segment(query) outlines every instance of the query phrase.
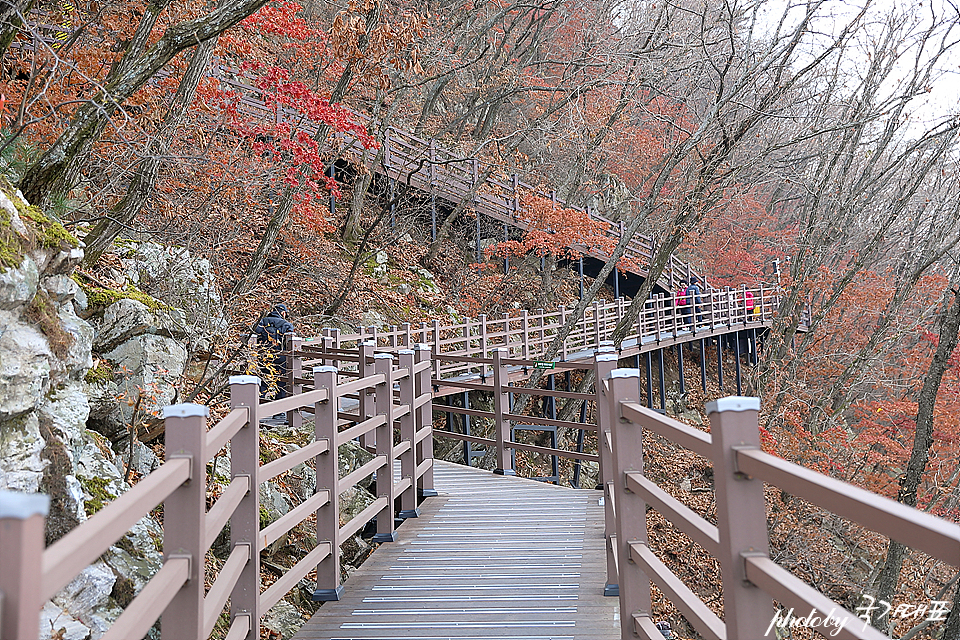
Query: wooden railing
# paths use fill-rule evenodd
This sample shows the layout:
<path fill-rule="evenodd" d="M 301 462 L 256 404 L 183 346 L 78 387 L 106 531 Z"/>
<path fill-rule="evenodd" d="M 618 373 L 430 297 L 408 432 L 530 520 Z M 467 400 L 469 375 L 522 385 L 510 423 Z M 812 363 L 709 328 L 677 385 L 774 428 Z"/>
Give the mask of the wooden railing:
<path fill-rule="evenodd" d="M 656 585 L 697 632 L 708 640 L 735 640 L 767 637 L 775 616 L 774 600 L 805 617 L 813 610 L 809 625 L 826 637 L 875 640 L 888 637 L 769 558 L 764 482 L 774 485 L 786 492 L 921 551 L 955 567 L 960 567 L 960 526 L 765 453 L 761 449 L 757 416 L 761 404 L 758 398 L 728 397 L 706 404 L 711 426 L 709 434 L 645 408 L 638 402 L 638 369 L 618 369 L 607 372 L 602 390 L 605 408 L 599 412 L 603 464 L 609 460 L 609 472 L 604 473 L 607 490 L 607 533 L 612 545 L 607 584 L 618 584 L 623 637 L 663 640 L 651 616 L 651 584 Z M 716 526 L 709 522 L 652 482 L 643 472 L 643 430 L 648 430 L 713 461 L 716 497 Z M 722 620 L 655 555 L 648 544 L 646 509 L 653 508 L 720 562 L 722 581 Z"/>
<path fill-rule="evenodd" d="M 375 517 L 379 542 L 394 540 L 394 503 L 400 502 L 399 517 L 417 517 L 417 493 L 435 495 L 432 484 L 433 437 L 451 438 L 495 450 L 497 474 L 515 475 L 513 454 L 519 451 L 599 463 L 601 487 L 605 489 L 607 568 L 604 593 L 619 596 L 624 636 L 661 640 L 651 615 L 651 584 L 655 584 L 702 637 L 714 640 L 764 637 L 776 612 L 773 603 L 833 619 L 859 619 L 769 559 L 763 482 L 956 566 L 960 566 L 960 526 L 764 453 L 760 448 L 757 398 L 728 397 L 706 405 L 712 427 L 708 434 L 639 405 L 639 369 L 617 369 L 618 354 L 606 345 L 588 361 L 556 364 L 556 374 L 566 369 L 594 370 L 597 380 L 593 393 L 511 387 L 510 378 L 519 368 L 536 366 L 536 361 L 508 358 L 506 349 L 494 349 L 488 359 L 440 355 L 437 360 L 465 364 L 486 371 L 480 382 L 431 378 L 430 347 L 384 353 L 369 340 L 357 349 L 312 354 L 313 378 L 296 378 L 295 396 L 259 405 L 259 378 L 242 376 L 231 378 L 231 412 L 208 431 L 206 407 L 183 404 L 165 408 L 167 461 L 136 486 L 44 551 L 42 543 L 46 497 L 0 492 L 0 640 L 35 640 L 39 607 L 121 537 L 135 522 L 163 504 L 165 563 L 107 633 L 107 639 L 142 637 L 162 613 L 162 637 L 189 640 L 207 638 L 230 600 L 229 640 L 256 638 L 259 616 L 316 567 L 316 600 L 340 598 L 339 544 Z M 643 475 L 643 430 L 654 433 L 713 461 L 718 519 L 713 525 Z M 649 549 L 646 524 L 647 508 L 657 510 L 687 536 L 717 558 L 722 568 L 723 621 Z M 314 495 L 262 531 L 259 526 L 258 485 L 312 459 L 318 479 Z M 261 466 L 258 448 L 259 415 L 283 412 L 312 413 L 315 423 L 312 443 Z M 318 544 L 284 576 L 260 593 L 258 552 L 315 513 Z M 512 412 L 511 392 L 593 404 L 594 424 Z M 593 453 L 525 444 L 513 436 L 516 429 L 568 428 L 597 433 L 600 451 Z M 376 472 L 376 500 L 348 523 L 340 525 L 336 500 L 340 492 Z M 210 510 L 206 510 L 206 461 L 230 443 L 231 481 Z M 491 411 L 431 404 L 431 384 L 493 395 Z M 228 520 L 231 525 L 231 554 L 204 596 L 203 556 Z M 492 438 L 432 429 L 433 412 L 458 414 L 491 421 Z M 375 454 L 371 461 L 340 479 L 337 461 L 338 446 L 357 437 Z M 823 624 L 830 637 L 881 640 L 884 636 L 873 628 L 851 623 L 840 629 Z M 399 480 L 391 472 L 399 459 Z"/>
<path fill-rule="evenodd" d="M 572 312 L 564 305 L 555 311 L 519 312 L 496 318 L 484 316 L 449 325 L 441 325 L 438 320 L 414 327 L 408 323 L 383 329 L 372 327 L 348 334 L 335 329 L 324 330 L 322 335 L 303 339 L 296 347 L 307 353 L 325 353 L 330 350 L 349 349 L 369 340 L 381 349 L 396 349 L 419 343 L 432 345 L 435 356 L 463 356 L 466 361 L 443 358 L 434 358 L 434 378 L 444 380 L 463 375 L 476 375 L 482 371 L 471 358 L 489 359 L 495 349 L 506 349 L 504 357 L 535 360 L 543 355 Z M 775 317 L 780 298 L 776 290 L 761 286 L 757 288 L 718 289 L 702 294 L 702 304 L 678 305 L 672 296 L 659 295 L 649 299 L 621 344 L 621 352 L 636 353 L 657 349 L 667 345 L 740 330 L 769 326 Z M 616 326 L 623 318 L 631 301 L 620 298 L 611 302 L 596 302 L 590 306 L 563 344 L 558 356 L 561 361 L 592 359 L 594 350 L 610 339 Z"/>
<path fill-rule="evenodd" d="M 417 493 L 432 495 L 432 424 L 429 347 L 361 357 L 363 376 L 342 376 L 334 366 L 316 366 L 311 380 L 300 380 L 297 396 L 259 404 L 259 378 L 239 375 L 230 379 L 232 412 L 207 430 L 207 407 L 185 403 L 164 408 L 166 462 L 127 492 L 45 550 L 42 543 L 47 497 L 0 492 L 0 639 L 5 640 L 37 640 L 40 607 L 122 537 L 138 521 L 162 504 L 164 525 L 164 564 L 105 634 L 107 640 L 142 638 L 162 614 L 161 637 L 165 640 L 207 639 L 230 600 L 230 623 L 226 640 L 257 640 L 260 616 L 312 571 L 317 570 L 316 600 L 340 599 L 340 544 L 375 516 L 377 523 L 376 541 L 394 540 L 394 500 L 401 502 L 400 518 L 417 517 Z M 265 528 L 260 529 L 259 485 L 309 460 L 315 463 L 317 482 L 314 495 Z M 260 465 L 259 417 L 285 411 L 313 413 L 315 437 L 311 443 L 266 464 Z M 261 594 L 259 552 L 315 513 L 318 544 Z M 376 500 L 347 523 L 339 524 L 338 495 L 376 472 Z M 206 463 L 229 443 L 231 481 L 214 505 L 207 511 Z M 340 479 L 337 448 L 358 436 L 376 448 L 374 459 Z M 204 556 L 229 520 L 232 551 L 204 596 Z M 394 460 L 400 460 L 400 480 L 394 480 Z"/>
<path fill-rule="evenodd" d="M 506 179 L 491 175 L 480 185 L 480 161 L 474 157 L 463 157 L 438 145 L 435 140 L 421 138 L 403 129 L 388 127 L 385 133 L 382 164 L 374 165 L 371 157 L 369 169 L 408 184 L 455 205 L 466 199 L 472 200 L 470 208 L 493 219 L 520 230 L 528 231 L 536 227 L 523 215 L 521 199 L 523 193 L 555 202 L 558 207 L 571 209 L 606 225 L 603 236 L 617 244 L 623 232 L 623 224 L 614 222 L 599 215 L 588 207 L 584 208 L 558 200 L 554 190 L 545 192 L 523 181 L 514 173 Z M 295 110 L 285 107 L 276 110 L 258 97 L 259 91 L 254 87 L 236 79 L 236 74 L 225 69 L 217 69 L 214 73 L 221 83 L 234 89 L 239 97 L 238 110 L 252 118 L 285 123 L 313 135 L 317 130 L 317 125 Z M 637 233 L 629 243 L 624 257 L 637 265 L 639 275 L 645 276 L 655 250 L 654 241 L 649 237 Z M 698 276 L 701 282 L 707 284 L 704 275 L 672 255 L 658 282 L 664 290 L 673 291 L 680 278 Z M 339 154 L 357 156 L 363 152 L 362 146 L 355 138 L 338 133 Z M 570 249 L 606 262 L 610 255 L 596 246 L 573 245 Z M 352 117 L 363 126 L 371 126 L 371 117 L 351 110 Z M 431 226 L 435 233 L 437 222 L 435 206 L 432 210 Z"/>

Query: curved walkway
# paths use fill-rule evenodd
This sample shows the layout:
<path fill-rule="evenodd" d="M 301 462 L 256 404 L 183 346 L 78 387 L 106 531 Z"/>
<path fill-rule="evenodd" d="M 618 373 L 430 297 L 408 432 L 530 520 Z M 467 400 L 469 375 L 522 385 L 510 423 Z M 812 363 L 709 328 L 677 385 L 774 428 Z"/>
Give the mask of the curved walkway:
<path fill-rule="evenodd" d="M 619 599 L 602 595 L 605 581 L 604 516 L 600 491 L 570 489 L 521 478 L 498 476 L 486 471 L 436 460 L 435 485 L 440 495 L 422 502 L 420 518 L 408 519 L 397 531 L 397 542 L 384 544 L 346 581 L 343 601 L 325 603 L 293 640 L 446 640 L 490 640 L 508 638 L 519 640 L 619 640 Z"/>

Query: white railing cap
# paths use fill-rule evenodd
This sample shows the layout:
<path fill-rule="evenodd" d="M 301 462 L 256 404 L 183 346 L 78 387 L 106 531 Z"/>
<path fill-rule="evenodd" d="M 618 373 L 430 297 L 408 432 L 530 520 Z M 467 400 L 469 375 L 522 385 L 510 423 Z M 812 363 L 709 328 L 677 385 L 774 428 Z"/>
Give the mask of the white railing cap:
<path fill-rule="evenodd" d="M 393 359 L 393 354 L 387 353 L 377 353 L 373 356 L 375 360 L 380 359 Z"/>
<path fill-rule="evenodd" d="M 361 342 L 361 345 L 366 346 L 372 346 L 376 347 L 377 346 L 377 342 L 376 341 L 371 339 L 372 340 L 365 340 Z"/>
<path fill-rule="evenodd" d="M 170 405 L 163 407 L 162 418 L 178 417 L 184 418 L 191 417 L 209 417 L 209 410 L 208 406 L 191 403 L 181 403 L 183 404 Z"/>
<path fill-rule="evenodd" d="M 43 494 L 37 494 L 0 490 L 0 519 L 15 519 L 24 520 L 34 515 L 48 516 L 50 497 Z"/>
<path fill-rule="evenodd" d="M 747 411 L 760 411 L 760 399 L 757 397 L 733 396 L 728 396 L 714 401 L 706 403 L 705 408 L 708 415 L 715 412 L 734 411 L 738 412 Z"/>
<path fill-rule="evenodd" d="M 261 380 L 258 376 L 248 375 L 236 375 L 228 377 L 228 382 L 230 385 L 239 384 L 253 384 L 260 385 Z"/>
<path fill-rule="evenodd" d="M 395 352 L 399 355 L 412 355 L 416 352 L 415 351 L 411 349 L 402 349 Z"/>
<path fill-rule="evenodd" d="M 429 344 L 425 343 L 417 343 L 414 348 L 416 350 L 431 350 L 431 346 Z"/>
<path fill-rule="evenodd" d="M 610 372 L 608 379 L 621 378 L 640 378 L 640 370 L 635 368 L 617 368 Z"/>
<path fill-rule="evenodd" d="M 618 354 L 614 353 L 597 353 L 596 356 L 596 360 L 600 362 L 617 361 L 619 358 Z"/>
<path fill-rule="evenodd" d="M 313 368 L 314 374 L 331 372 L 336 373 L 338 372 L 338 368 L 334 366 L 328 365 L 321 366 L 317 366 Z"/>

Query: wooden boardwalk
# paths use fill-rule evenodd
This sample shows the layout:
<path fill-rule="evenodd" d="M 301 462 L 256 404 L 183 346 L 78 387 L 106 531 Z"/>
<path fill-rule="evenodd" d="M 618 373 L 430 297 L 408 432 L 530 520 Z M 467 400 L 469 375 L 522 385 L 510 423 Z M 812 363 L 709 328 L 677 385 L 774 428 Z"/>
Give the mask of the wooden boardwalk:
<path fill-rule="evenodd" d="M 605 581 L 604 516 L 600 491 L 577 490 L 514 477 L 505 477 L 461 465 L 435 461 L 435 485 L 440 495 L 422 502 L 420 518 L 407 520 L 398 530 L 396 542 L 382 545 L 346 583 L 343 600 L 324 604 L 316 615 L 300 629 L 294 640 L 406 639 L 411 640 L 488 640 L 509 638 L 519 640 L 611 640 L 620 638 L 618 598 L 602 596 Z"/>

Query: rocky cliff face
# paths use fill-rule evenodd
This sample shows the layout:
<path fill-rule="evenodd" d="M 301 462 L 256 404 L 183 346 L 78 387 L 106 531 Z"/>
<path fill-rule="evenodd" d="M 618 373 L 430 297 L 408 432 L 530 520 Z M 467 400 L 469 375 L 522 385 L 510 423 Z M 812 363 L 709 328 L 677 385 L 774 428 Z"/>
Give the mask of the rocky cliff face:
<path fill-rule="evenodd" d="M 181 249 L 122 240 L 103 260 L 110 266 L 95 276 L 75 270 L 83 254 L 78 242 L 59 225 L 25 202 L 11 186 L 0 181 L 0 489 L 46 493 L 52 497 L 45 538 L 50 545 L 131 487 L 128 482 L 149 473 L 161 463 L 153 449 L 129 435 L 164 405 L 181 401 L 178 390 L 192 354 L 207 352 L 227 330 L 220 294 L 208 262 Z M 162 527 L 149 515 L 42 609 L 41 639 L 97 640 L 162 563 Z M 315 475 L 310 466 L 298 465 L 279 483 L 266 483 L 260 488 L 263 523 L 271 522 L 314 493 Z M 310 608 L 296 589 L 290 602 L 281 602 L 264 617 L 264 625 L 288 637 L 299 628 L 300 614 L 294 605 Z M 298 432 L 278 428 L 263 435 L 267 452 L 286 453 L 313 437 L 311 424 Z M 374 500 L 364 489 L 341 497 L 342 520 L 348 520 Z M 344 475 L 369 460 L 369 453 L 347 444 L 341 450 Z M 217 456 L 210 478 L 212 491 L 229 482 L 228 457 Z M 365 558 L 371 547 L 357 537 L 344 548 L 344 562 Z M 303 551 L 281 539 L 270 551 L 286 559 Z"/>

